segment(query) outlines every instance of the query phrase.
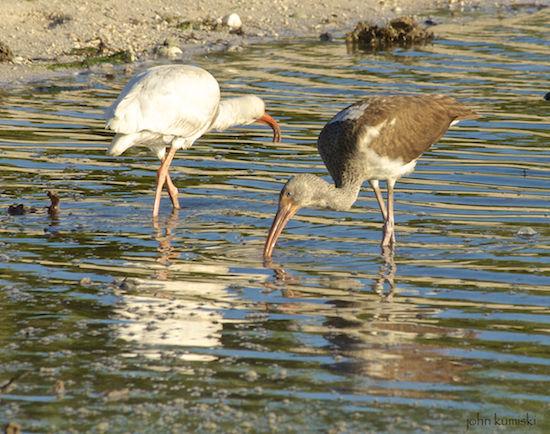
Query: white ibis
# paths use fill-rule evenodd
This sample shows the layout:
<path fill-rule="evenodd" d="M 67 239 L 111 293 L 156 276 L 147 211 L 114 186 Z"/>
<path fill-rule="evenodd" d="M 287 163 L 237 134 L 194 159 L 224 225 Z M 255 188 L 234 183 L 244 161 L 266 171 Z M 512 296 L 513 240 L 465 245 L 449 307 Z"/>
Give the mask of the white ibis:
<path fill-rule="evenodd" d="M 464 104 L 449 96 L 431 94 L 416 96 L 409 95 L 375 96 L 366 98 L 344 109 L 329 121 L 320 133 L 317 144 L 319 152 L 335 184 L 331 184 L 312 174 L 300 174 L 293 177 L 287 182 L 280 193 L 278 209 L 267 238 L 264 250 L 264 260 L 270 259 L 277 239 L 292 216 L 302 207 L 317 207 L 340 211 L 348 210 L 356 200 L 363 182 L 368 180 L 374 191 L 384 220 L 382 248 L 395 244 L 393 202 L 394 185 L 397 179 L 412 172 L 418 158 L 442 137 L 450 126 L 461 120 L 474 119 L 480 117 Z M 379 181 L 387 181 L 387 209 L 384 202 L 379 185 Z"/>
<path fill-rule="evenodd" d="M 276 121 L 265 113 L 265 103 L 259 98 L 252 95 L 230 98 L 220 100 L 220 90 L 218 82 L 210 73 L 198 67 L 187 65 L 164 65 L 151 68 L 137 75 L 125 86 L 115 102 L 105 112 L 106 128 L 116 132 L 107 153 L 112 156 L 118 156 L 132 146 L 144 146 L 150 148 L 162 162 L 157 174 L 155 198 L 152 217 L 158 216 L 162 188 L 165 183 L 174 207 L 179 209 L 178 191 L 171 179 L 168 171 L 177 149 L 187 149 L 206 132 L 212 130 L 222 131 L 233 126 L 246 125 L 257 122 L 270 126 L 274 132 L 273 141 L 280 141 L 280 129 Z M 169 144 L 170 150 L 166 155 L 166 148 Z"/>

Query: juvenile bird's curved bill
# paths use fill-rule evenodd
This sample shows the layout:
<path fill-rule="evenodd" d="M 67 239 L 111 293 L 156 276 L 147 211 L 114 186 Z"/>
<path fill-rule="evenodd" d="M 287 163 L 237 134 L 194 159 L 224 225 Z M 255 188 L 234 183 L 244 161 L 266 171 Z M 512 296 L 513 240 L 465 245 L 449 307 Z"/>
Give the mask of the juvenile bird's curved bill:
<path fill-rule="evenodd" d="M 281 137 L 282 139 L 280 127 L 277 122 L 269 115 L 265 113 L 263 116 L 255 121 L 256 122 L 264 124 L 272 128 L 274 133 L 273 140 L 273 142 L 281 142 Z"/>
<path fill-rule="evenodd" d="M 298 211 L 299 207 L 290 203 L 279 203 L 279 207 L 275 216 L 264 247 L 264 260 L 270 260 L 274 248 L 278 238 L 286 225 L 293 215 Z"/>

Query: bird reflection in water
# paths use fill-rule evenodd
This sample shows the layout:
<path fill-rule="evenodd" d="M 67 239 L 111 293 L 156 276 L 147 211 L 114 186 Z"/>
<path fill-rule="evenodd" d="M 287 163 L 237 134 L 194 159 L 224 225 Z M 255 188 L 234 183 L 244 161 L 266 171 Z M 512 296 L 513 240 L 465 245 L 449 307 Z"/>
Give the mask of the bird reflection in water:
<path fill-rule="evenodd" d="M 156 261 L 167 266 L 172 260 L 177 259 L 181 256 L 180 253 L 175 251 L 171 244 L 171 240 L 174 236 L 173 229 L 177 227 L 179 223 L 178 216 L 178 209 L 174 208 L 166 221 L 164 228 L 164 234 L 159 222 L 158 218 L 153 218 L 152 224 L 156 232 L 156 237 L 155 237 L 159 244 L 157 250 L 160 254 Z"/>
<path fill-rule="evenodd" d="M 395 253 L 393 248 L 391 248 L 386 246 L 382 248 L 382 255 L 384 259 L 384 263 L 380 266 L 379 277 L 377 281 L 371 285 L 373 291 L 381 296 L 384 301 L 391 302 L 393 301 L 393 296 L 397 291 L 394 279 L 396 274 L 397 268 L 394 257 Z M 384 294 L 384 283 L 388 283 L 390 287 L 390 291 L 388 294 Z"/>
<path fill-rule="evenodd" d="M 431 306 L 422 300 L 417 302 L 393 297 L 399 291 L 394 282 L 397 268 L 394 256 L 389 253 L 381 256 L 381 264 L 378 278 L 373 280 L 371 287 L 373 291 L 363 290 L 359 279 L 335 276 L 316 279 L 315 298 L 323 300 L 318 303 L 308 303 L 311 292 L 301 294 L 298 288 L 305 283 L 273 262 L 266 262 L 264 266 L 272 268 L 279 284 L 271 282 L 272 286 L 283 291 L 286 287 L 294 300 L 278 304 L 276 309 L 285 313 L 292 313 L 301 319 L 289 321 L 288 328 L 306 335 L 311 334 L 325 339 L 328 345 L 322 347 L 332 359 L 323 365 L 327 370 L 339 375 L 353 375 L 356 379 L 349 390 L 343 388 L 338 391 L 342 394 L 361 394 L 384 397 L 388 391 L 384 385 L 385 380 L 403 382 L 403 386 L 399 389 L 403 396 L 416 399 L 433 398 L 430 387 L 410 388 L 411 383 L 431 385 L 436 384 L 465 384 L 472 380 L 460 374 L 471 369 L 471 361 L 458 359 L 455 352 L 444 350 L 453 347 L 453 342 L 447 347 L 444 342 L 451 336 L 456 339 L 476 339 L 476 332 L 458 327 L 441 325 L 432 319 L 441 313 L 441 307 L 436 304 Z M 305 346 L 295 350 L 305 354 L 318 349 Z M 301 321 L 305 314 L 316 319 L 312 321 Z"/>
<path fill-rule="evenodd" d="M 394 296 L 398 291 L 395 280 L 397 269 L 394 256 L 395 254 L 393 249 L 389 247 L 383 247 L 381 257 L 383 261 L 379 269 L 378 276 L 370 286 L 373 292 L 380 296 L 381 301 L 388 302 L 392 302 Z M 275 282 L 266 281 L 264 284 L 265 288 L 280 290 L 284 298 L 300 298 L 300 293 L 287 285 L 299 284 L 301 279 L 292 275 L 292 274 L 270 259 L 264 262 L 264 267 L 273 269 Z M 344 284 L 351 288 L 351 286 L 357 287 L 357 285 L 351 285 L 349 282 Z M 386 292 L 386 286 L 389 286 L 389 292 Z"/>

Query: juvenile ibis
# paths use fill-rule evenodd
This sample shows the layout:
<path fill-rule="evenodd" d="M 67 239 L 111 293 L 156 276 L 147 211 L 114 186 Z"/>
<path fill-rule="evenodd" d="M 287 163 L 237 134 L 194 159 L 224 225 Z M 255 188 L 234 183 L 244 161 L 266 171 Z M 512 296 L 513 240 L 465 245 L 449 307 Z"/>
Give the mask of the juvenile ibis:
<path fill-rule="evenodd" d="M 162 162 L 157 174 L 155 198 L 152 217 L 158 216 L 162 188 L 165 183 L 174 207 L 179 209 L 178 192 L 169 175 L 169 168 L 177 149 L 188 149 L 197 139 L 210 130 L 222 131 L 236 125 L 247 125 L 257 122 L 270 126 L 274 132 L 273 141 L 280 141 L 280 129 L 276 121 L 265 112 L 265 105 L 262 99 L 252 95 L 221 99 L 219 85 L 215 78 L 206 70 L 190 65 L 164 65 L 151 68 L 135 76 L 123 89 L 117 99 L 105 112 L 106 128 L 112 130 L 116 133 L 107 152 L 110 156 L 117 156 L 133 146 L 145 146 L 152 150 Z M 171 147 L 166 154 L 166 146 Z"/>
<path fill-rule="evenodd" d="M 312 174 L 299 174 L 292 177 L 284 186 L 280 194 L 278 209 L 267 238 L 264 250 L 264 260 L 270 260 L 277 239 L 290 219 L 301 207 L 317 207 L 340 211 L 348 210 L 356 200 L 363 182 L 368 181 L 373 189 L 384 220 L 381 248 L 395 244 L 393 195 L 396 181 L 414 170 L 418 158 L 442 137 L 450 126 L 461 120 L 475 119 L 480 117 L 464 104 L 449 96 L 433 94 L 415 96 L 411 95 L 374 96 L 363 99 L 342 110 L 327 123 L 320 133 L 317 143 L 318 150 L 333 180 L 334 185 Z M 382 197 L 379 185 L 380 180 L 387 183 L 387 208 Z"/>

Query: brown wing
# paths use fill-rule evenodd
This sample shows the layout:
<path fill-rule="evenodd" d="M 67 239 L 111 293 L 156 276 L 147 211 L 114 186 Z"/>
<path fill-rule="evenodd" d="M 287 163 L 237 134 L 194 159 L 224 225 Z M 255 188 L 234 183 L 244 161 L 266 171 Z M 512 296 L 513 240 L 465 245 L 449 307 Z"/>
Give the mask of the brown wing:
<path fill-rule="evenodd" d="M 451 97 L 431 94 L 417 96 L 401 95 L 369 97 L 350 106 L 338 113 L 321 131 L 318 141 L 318 150 L 337 186 L 341 184 L 342 173 L 354 166 L 354 159 L 362 147 L 367 147 L 378 154 L 393 160 L 399 159 L 405 164 L 417 159 L 443 136 L 452 122 L 480 117 L 462 103 Z"/>

